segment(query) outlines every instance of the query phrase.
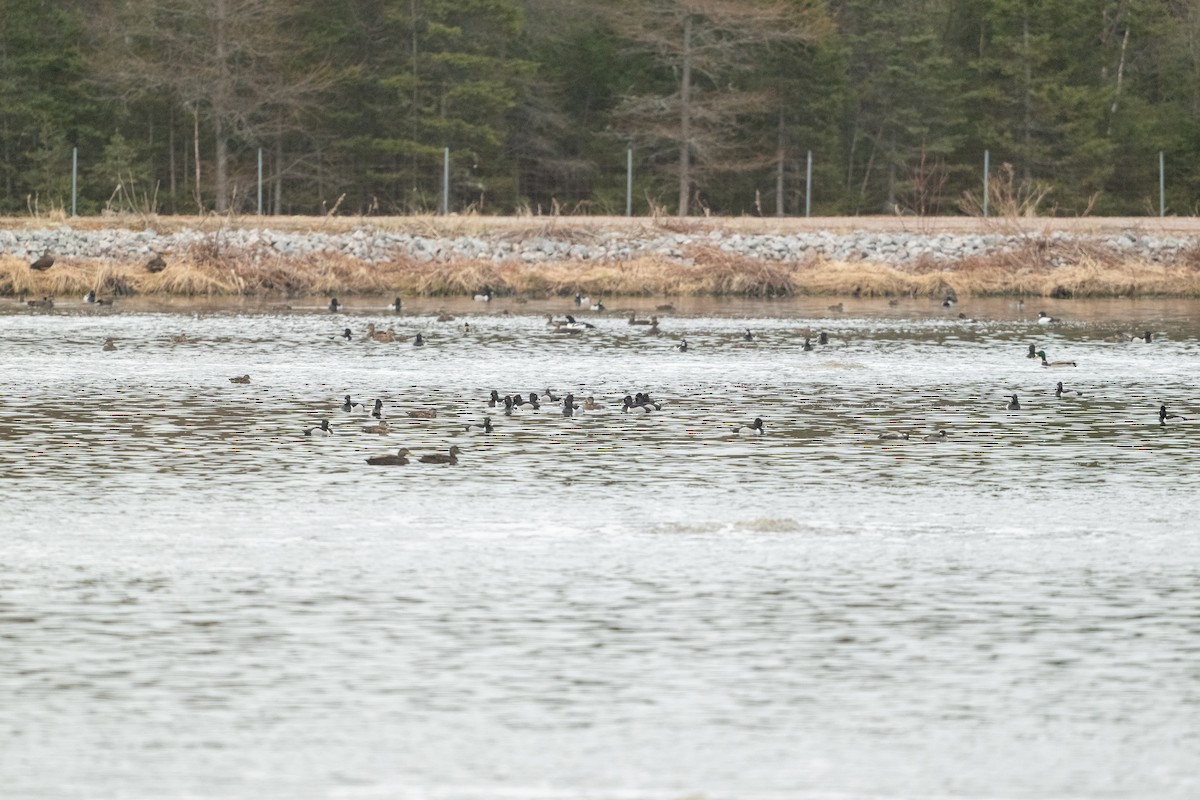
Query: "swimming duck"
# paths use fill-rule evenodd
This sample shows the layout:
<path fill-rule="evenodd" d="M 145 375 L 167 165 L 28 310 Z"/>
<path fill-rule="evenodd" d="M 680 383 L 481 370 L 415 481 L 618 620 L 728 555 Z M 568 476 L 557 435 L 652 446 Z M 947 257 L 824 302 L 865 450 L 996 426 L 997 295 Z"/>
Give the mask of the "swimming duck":
<path fill-rule="evenodd" d="M 394 331 L 391 327 L 386 331 L 377 331 L 375 323 L 368 323 L 367 330 L 363 340 L 371 340 L 383 343 L 387 343 L 394 342 L 396 337 Z"/>
<path fill-rule="evenodd" d="M 653 324 L 657 321 L 655 317 L 653 320 L 643 319 L 638 319 L 634 313 L 635 312 L 631 312 L 627 323 L 632 326 L 645 326 Z"/>
<path fill-rule="evenodd" d="M 478 293 L 473 296 L 473 299 L 478 302 L 488 302 L 492 299 L 492 295 L 490 289 L 485 288 L 482 293 Z"/>
<path fill-rule="evenodd" d="M 388 435 L 390 428 L 389 424 L 386 419 L 381 419 L 378 424 L 369 426 L 363 428 L 363 431 L 368 433 L 380 435 Z"/>
<path fill-rule="evenodd" d="M 888 300 L 888 305 L 891 307 L 895 307 L 899 305 L 900 300 L 896 298 L 892 298 Z"/>
<path fill-rule="evenodd" d="M 942 303 L 942 307 L 949 308 L 953 306 L 957 303 L 957 295 L 953 292 L 949 292 L 945 297 Z"/>
<path fill-rule="evenodd" d="M 909 432 L 886 432 L 879 436 L 880 440 L 907 440 L 911 437 Z"/>
<path fill-rule="evenodd" d="M 809 337 L 805 337 L 802 350 L 808 352 L 813 350 L 814 348 L 810 341 Z"/>
<path fill-rule="evenodd" d="M 457 455 L 462 451 L 456 446 L 451 446 L 447 454 L 433 454 L 421 456 L 419 460 L 422 463 L 457 465 Z"/>
<path fill-rule="evenodd" d="M 747 329 L 741 338 L 745 341 L 753 341 L 755 337 L 751 331 L 751 330 Z"/>
<path fill-rule="evenodd" d="M 1056 398 L 1061 398 L 1065 395 L 1069 398 L 1072 394 L 1077 397 L 1081 397 L 1083 393 L 1077 390 L 1065 390 L 1061 381 L 1056 384 L 1055 394 Z"/>
<path fill-rule="evenodd" d="M 675 350 L 682 352 L 688 352 L 688 344 L 686 340 L 681 340 L 679 344 L 675 345 Z"/>
<path fill-rule="evenodd" d="M 96 302 L 96 294 L 94 290 L 90 290 L 83 298 L 83 302 L 88 304 L 92 304 Z"/>
<path fill-rule="evenodd" d="M 396 296 L 391 304 L 386 309 L 395 312 L 400 312 L 402 309 L 402 301 L 400 297 Z"/>
<path fill-rule="evenodd" d="M 590 306 L 590 310 L 597 312 L 602 312 L 606 310 L 604 305 L 603 305 L 602 301 L 598 301 Z"/>
<path fill-rule="evenodd" d="M 1186 420 L 1189 418 L 1179 415 L 1167 413 L 1167 408 L 1165 405 L 1161 405 L 1159 411 L 1159 422 L 1160 426 L 1166 426 L 1166 419 L 1177 419 Z"/>
<path fill-rule="evenodd" d="M 585 400 L 583 407 L 585 411 L 592 411 L 604 409 L 604 405 L 596 403 L 593 396 L 588 396 Z"/>
<path fill-rule="evenodd" d="M 483 424 L 469 424 L 465 426 L 465 431 L 470 432 L 475 432 L 489 434 L 493 432 L 494 428 L 490 417 L 485 417 Z"/>
<path fill-rule="evenodd" d="M 436 409 L 418 409 L 416 410 L 410 410 L 406 412 L 406 415 L 411 418 L 426 419 L 435 419 L 437 415 Z"/>
<path fill-rule="evenodd" d="M 821 332 L 818 338 L 818 344 L 827 345 L 829 341 L 827 333 Z"/>
<path fill-rule="evenodd" d="M 328 309 L 331 313 L 337 313 L 341 307 L 341 304 L 336 297 L 331 299 L 329 304 Z"/>
<path fill-rule="evenodd" d="M 189 340 L 186 334 L 176 334 L 169 337 L 171 343 L 176 344 L 185 343 Z"/>
<path fill-rule="evenodd" d="M 734 426 L 734 433 L 740 435 L 764 435 L 763 419 L 756 417 L 750 425 L 744 426 Z"/>
<path fill-rule="evenodd" d="M 104 306 L 112 306 L 114 301 L 112 298 L 97 298 L 95 302 L 97 305 Z"/>
<path fill-rule="evenodd" d="M 661 408 L 647 402 L 637 402 L 631 395 L 626 395 L 623 399 L 623 406 L 622 411 L 625 412 L 633 411 L 637 413 L 650 413 Z M 639 400 L 641 396 L 639 392 Z"/>
<path fill-rule="evenodd" d="M 145 265 L 146 272 L 157 273 L 165 269 L 166 263 L 161 253 L 155 252 L 153 257 L 148 260 Z"/>
<path fill-rule="evenodd" d="M 352 338 L 352 333 L 349 328 L 345 328 L 340 337 L 349 342 Z"/>
<path fill-rule="evenodd" d="M 465 334 L 469 334 L 471 331 L 471 327 L 469 323 L 464 323 L 462 327 L 462 332 Z"/>
<path fill-rule="evenodd" d="M 436 318 L 436 321 L 441 322 L 447 322 L 454 321 L 455 317 L 444 311 L 441 311 Z"/>
<path fill-rule="evenodd" d="M 53 299 L 47 296 L 43 296 L 42 300 L 32 301 L 26 301 L 26 305 L 31 308 L 40 309 L 49 309 L 54 307 Z"/>
<path fill-rule="evenodd" d="M 1046 367 L 1075 367 L 1078 365 L 1073 361 L 1048 361 L 1044 350 L 1037 351 L 1037 355 L 1041 360 L 1041 366 Z"/>
<path fill-rule="evenodd" d="M 320 426 L 304 429 L 303 432 L 305 436 L 320 436 L 324 437 L 331 436 L 333 432 L 327 419 L 322 419 Z"/>
<path fill-rule="evenodd" d="M 1030 359 L 1036 359 L 1039 357 L 1036 348 L 1034 344 L 1030 344 L 1028 347 L 1027 358 Z"/>
<path fill-rule="evenodd" d="M 344 398 L 345 402 L 340 407 L 341 411 L 348 413 L 356 412 L 359 413 L 365 413 L 367 410 L 364 404 L 351 401 L 351 396 L 347 394 Z"/>
<path fill-rule="evenodd" d="M 412 343 L 413 346 L 418 347 L 424 346 L 425 342 L 423 338 L 421 333 L 418 332 L 415 337 Z"/>
<path fill-rule="evenodd" d="M 374 407 L 371 413 L 371 416 L 377 419 L 383 419 L 382 404 L 382 400 L 377 398 L 374 402 Z"/>
<path fill-rule="evenodd" d="M 661 332 L 656 319 L 649 327 L 647 327 L 644 333 L 645 336 L 661 336 Z"/>
<path fill-rule="evenodd" d="M 229 382 L 236 384 L 247 384 L 251 383 L 249 374 L 245 374 L 245 375 L 229 378 Z"/>
<path fill-rule="evenodd" d="M 30 264 L 30 269 L 38 271 L 44 271 L 52 267 L 55 262 L 55 257 L 51 255 L 50 251 L 46 250 L 43 255 Z"/>
<path fill-rule="evenodd" d="M 540 410 L 540 406 L 537 394 L 533 392 L 530 392 L 527 401 L 520 393 L 516 393 L 513 397 L 513 402 L 515 406 L 519 407 L 527 405 L 531 407 L 534 411 Z"/>
<path fill-rule="evenodd" d="M 844 304 L 840 302 L 839 303 L 827 306 L 827 310 L 835 312 L 842 312 L 844 309 Z"/>
<path fill-rule="evenodd" d="M 1011 394 L 1011 401 L 1006 405 L 1006 409 L 1011 411 L 1014 410 L 1020 410 L 1021 406 L 1018 400 L 1018 396 L 1015 394 Z"/>
<path fill-rule="evenodd" d="M 102 348 L 103 351 L 107 351 L 109 352 L 117 350 L 117 348 L 115 344 L 114 337 L 107 337 L 105 342 Z"/>
<path fill-rule="evenodd" d="M 948 435 L 946 430 L 940 430 L 936 432 L 928 435 L 923 438 L 923 441 L 928 442 L 941 442 L 946 440 Z"/>
<path fill-rule="evenodd" d="M 662 406 L 660 403 L 654 402 L 648 393 L 637 392 L 634 396 L 634 403 L 638 405 L 647 405 L 652 406 L 654 410 L 661 410 Z"/>
<path fill-rule="evenodd" d="M 367 458 L 366 463 L 370 465 L 406 465 L 410 462 L 404 457 L 411 452 L 406 448 L 400 448 L 396 455 L 376 456 Z"/>
<path fill-rule="evenodd" d="M 1043 311 L 1038 311 L 1038 318 L 1037 322 L 1040 324 L 1048 324 L 1060 322 L 1060 319 L 1049 316 Z"/>
<path fill-rule="evenodd" d="M 569 393 L 562 399 L 562 414 L 566 417 L 572 417 L 575 411 L 580 409 L 579 405 L 575 403 L 575 399 L 573 394 Z"/>
<path fill-rule="evenodd" d="M 574 297 L 574 304 L 577 306 L 585 306 L 590 305 L 590 298 L 582 296 L 580 293 L 576 293 Z"/>
<path fill-rule="evenodd" d="M 559 396 L 554 395 L 550 388 L 546 388 L 543 394 L 543 397 L 551 402 L 558 403 L 562 398 Z"/>
<path fill-rule="evenodd" d="M 499 396 L 497 390 L 493 389 L 492 388 L 490 396 L 487 402 L 487 406 L 493 408 L 503 404 L 502 400 Z"/>
<path fill-rule="evenodd" d="M 1145 343 L 1152 343 L 1152 334 L 1150 331 L 1146 331 L 1140 336 L 1136 336 L 1132 337 L 1132 341 L 1141 341 Z"/>
<path fill-rule="evenodd" d="M 503 400 L 504 409 L 504 414 L 507 416 L 511 416 L 513 412 L 514 408 L 514 403 L 512 397 L 506 395 Z"/>

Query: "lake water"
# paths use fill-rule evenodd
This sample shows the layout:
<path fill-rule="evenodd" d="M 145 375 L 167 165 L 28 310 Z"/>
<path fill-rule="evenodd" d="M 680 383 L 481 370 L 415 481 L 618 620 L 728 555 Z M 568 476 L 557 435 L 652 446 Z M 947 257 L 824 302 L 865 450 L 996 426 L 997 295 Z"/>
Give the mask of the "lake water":
<path fill-rule="evenodd" d="M 615 302 L 582 337 L 551 334 L 544 315 L 574 312 L 569 302 L 417 302 L 401 316 L 381 310 L 388 300 L 348 300 L 348 314 L 330 315 L 320 298 L 292 305 L 119 301 L 116 311 L 63 302 L 46 314 L 0 300 L 0 796 L 18 798 L 433 798 L 857 800 L 873 798 L 1189 798 L 1200 797 L 1200 636 L 1199 303 L 1151 301 L 938 304 L 847 300 L 840 314 L 819 300 L 768 302 L 677 301 L 656 338 L 625 322 L 627 307 L 654 314 L 653 301 Z M 549 389 L 606 404 L 568 419 L 552 406 L 507 416 L 484 405 L 488 394 Z M 363 459 L 405 447 L 420 455 L 454 445 L 462 449 L 458 466 L 367 467 Z M 347 392 L 357 401 L 383 399 L 390 435 L 362 432 L 372 420 L 338 410 Z M 367 322 L 428 338 L 426 347 L 360 341 Z M 648 390 L 662 412 L 621 414 L 619 397 Z M 1046 370 L 1024 356 L 1031 342 L 1079 367 Z M 1154 343 L 1106 344 L 1109 333 L 1150 329 Z M 729 435 L 757 416 L 766 422 L 762 438 Z M 300 432 L 328 417 L 336 435 L 320 440 Z M 488 413 L 496 425 L 490 436 L 462 431 Z M 803 353 L 802 337 L 823 331 L 831 343 Z M 1065 319 L 1049 327 L 1032 322 L 1039 306 Z M 1192 420 L 1157 421 L 1160 403 Z M 1085 396 L 1055 399 L 1056 380 Z M 881 441 L 886 431 L 911 431 L 909 441 Z"/>

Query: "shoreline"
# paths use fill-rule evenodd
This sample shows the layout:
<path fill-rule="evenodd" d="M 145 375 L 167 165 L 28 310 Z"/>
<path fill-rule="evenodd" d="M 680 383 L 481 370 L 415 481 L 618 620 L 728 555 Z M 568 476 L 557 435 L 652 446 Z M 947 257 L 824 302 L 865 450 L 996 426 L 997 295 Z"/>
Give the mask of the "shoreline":
<path fill-rule="evenodd" d="M 471 296 L 479 293 L 537 299 L 584 293 L 593 297 L 716 297 L 863 296 L 867 297 L 1014 296 L 1064 299 L 1090 297 L 1200 297 L 1200 218 L 1029 219 L 931 218 L 710 218 L 481 217 L 328 218 L 102 217 L 61 220 L 0 218 L 0 296 L 136 295 L 289 297 L 330 295 Z M 43 273 L 31 270 L 28 263 L 46 250 L 56 256 L 55 265 Z M 164 253 L 167 269 L 151 274 L 144 265 L 156 253 Z"/>

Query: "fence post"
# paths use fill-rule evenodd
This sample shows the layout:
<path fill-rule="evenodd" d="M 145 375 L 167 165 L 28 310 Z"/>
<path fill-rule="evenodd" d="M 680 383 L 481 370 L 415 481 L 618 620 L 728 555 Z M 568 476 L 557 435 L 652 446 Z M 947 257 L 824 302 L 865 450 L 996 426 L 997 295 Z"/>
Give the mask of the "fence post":
<path fill-rule="evenodd" d="M 632 148 L 627 148 L 626 199 L 625 217 L 632 217 L 632 197 L 633 175 L 633 155 Z"/>
<path fill-rule="evenodd" d="M 444 147 L 443 159 L 442 190 L 441 215 L 448 215 L 449 211 L 449 183 L 450 161 L 450 151 L 448 147 Z"/>
<path fill-rule="evenodd" d="M 71 189 L 71 217 L 77 216 L 77 162 L 78 148 L 75 146 L 72 153 L 72 166 Z"/>
<path fill-rule="evenodd" d="M 811 215 L 812 172 L 813 163 L 812 151 L 808 149 L 807 153 L 806 172 L 805 214 L 808 219 Z"/>
<path fill-rule="evenodd" d="M 990 154 L 989 150 L 985 149 L 984 154 L 983 196 L 982 208 L 983 216 L 988 217 L 989 200 L 990 188 L 989 184 L 990 176 Z"/>
<path fill-rule="evenodd" d="M 1164 152 L 1160 150 L 1159 157 L 1159 193 L 1160 217 L 1165 217 L 1165 167 Z"/>
<path fill-rule="evenodd" d="M 258 150 L 257 175 L 257 213 L 260 217 L 263 213 L 263 150 L 260 146 Z"/>

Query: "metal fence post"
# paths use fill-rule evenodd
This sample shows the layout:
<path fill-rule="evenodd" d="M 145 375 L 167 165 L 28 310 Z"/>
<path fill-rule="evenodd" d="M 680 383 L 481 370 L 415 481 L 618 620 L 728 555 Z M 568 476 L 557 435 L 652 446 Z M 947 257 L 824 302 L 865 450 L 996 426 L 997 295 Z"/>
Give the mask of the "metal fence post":
<path fill-rule="evenodd" d="M 447 146 L 444 150 L 442 186 L 442 206 L 441 211 L 442 215 L 448 215 L 449 211 L 449 183 L 450 161 L 450 151 Z"/>
<path fill-rule="evenodd" d="M 807 153 L 806 172 L 805 212 L 805 217 L 809 218 L 811 215 L 812 173 L 813 164 L 812 151 L 808 149 Z"/>
<path fill-rule="evenodd" d="M 984 154 L 983 196 L 982 207 L 983 216 L 988 217 L 989 200 L 990 186 L 989 187 L 990 175 L 990 151 L 985 149 Z"/>

